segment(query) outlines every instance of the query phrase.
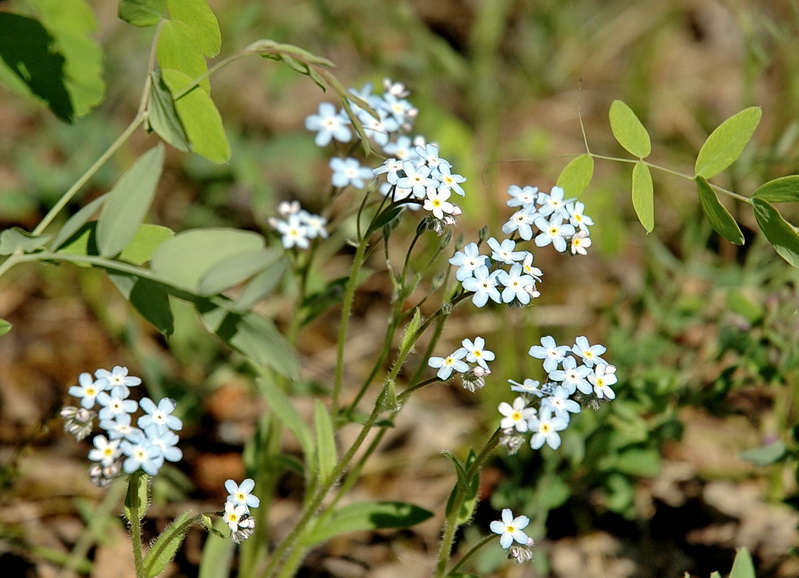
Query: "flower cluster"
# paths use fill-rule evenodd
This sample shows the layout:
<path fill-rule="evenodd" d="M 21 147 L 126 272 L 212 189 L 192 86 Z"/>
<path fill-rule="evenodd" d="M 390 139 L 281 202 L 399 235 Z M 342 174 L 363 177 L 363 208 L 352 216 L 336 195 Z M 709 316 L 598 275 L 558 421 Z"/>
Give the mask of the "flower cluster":
<path fill-rule="evenodd" d="M 327 221 L 324 217 L 310 213 L 300 208 L 299 202 L 283 202 L 278 205 L 278 212 L 282 219 L 271 217 L 268 224 L 281 234 L 281 242 L 284 248 L 289 249 L 293 247 L 304 249 L 309 248 L 311 239 L 322 238 L 327 238 L 328 234 L 326 227 Z"/>
<path fill-rule="evenodd" d="M 440 380 L 448 380 L 454 371 L 462 374 L 462 382 L 464 387 L 472 392 L 484 386 L 484 378 L 491 373 L 486 362 L 495 360 L 495 354 L 491 351 L 485 349 L 485 340 L 478 335 L 474 340 L 464 339 L 461 347 L 446 357 L 431 357 L 428 361 L 429 366 L 438 369 L 437 376 Z M 475 364 L 470 367 L 469 363 Z"/>
<path fill-rule="evenodd" d="M 594 224 L 592 219 L 584 214 L 584 204 L 573 199 L 564 199 L 564 189 L 554 186 L 549 193 L 540 192 L 537 187 L 511 185 L 507 192 L 512 198 L 506 202 L 509 207 L 519 208 L 501 228 L 506 235 L 516 234 L 523 240 L 533 240 L 538 248 L 552 244 L 558 252 L 565 252 L 569 246 L 572 254 L 587 254 L 587 249 L 591 244 L 588 227 Z M 533 226 L 539 233 L 534 233 Z"/>
<path fill-rule="evenodd" d="M 156 403 L 144 396 L 139 402 L 129 398 L 130 388 L 141 384 L 141 378 L 128 375 L 128 368 L 116 366 L 111 370 L 99 369 L 93 375 L 83 372 L 79 377 L 79 385 L 70 387 L 68 393 L 80 401 L 80 407 L 66 406 L 60 412 L 65 421 L 64 429 L 80 440 L 92 432 L 95 417 L 99 417 L 99 427 L 105 432 L 92 438 L 94 447 L 88 454 L 89 459 L 95 463 L 89 470 L 90 478 L 95 485 L 104 486 L 123 472 L 130 474 L 140 469 L 151 476 L 157 474 L 165 460 L 177 463 L 182 457 L 182 452 L 177 446 L 179 439 L 175 432 L 183 428 L 181 420 L 172 414 L 176 406 L 174 400 L 165 398 Z M 144 413 L 137 418 L 136 426 L 132 426 L 132 417 L 140 408 Z"/>
<path fill-rule="evenodd" d="M 595 401 L 615 399 L 615 392 L 609 387 L 616 383 L 616 368 L 604 361 L 601 356 L 607 349 L 601 345 L 591 345 L 586 337 L 580 335 L 573 346 L 558 345 L 552 336 L 541 338 L 541 344 L 532 346 L 528 352 L 531 357 L 542 360 L 548 379 L 542 384 L 537 380 L 526 379 L 521 383 L 511 380 L 511 391 L 523 394 L 515 398 L 512 404 L 505 402 L 500 403 L 498 409 L 502 417 L 500 425 L 504 435 L 501 443 L 507 447 L 512 454 L 523 444 L 522 434 L 531 433 L 530 445 L 534 449 L 540 449 L 545 444 L 556 450 L 561 444 L 560 432 L 569 426 L 570 414 L 581 412 L 581 404 L 571 396 L 576 397 L 582 401 L 590 399 Z"/>
<path fill-rule="evenodd" d="M 385 175 L 385 182 L 381 183 L 380 192 L 395 203 L 416 209 L 420 207 L 429 212 L 430 227 L 441 234 L 446 226 L 452 226 L 462 210 L 450 200 L 452 193 L 465 194 L 461 184 L 467 179 L 452 172 L 452 163 L 440 157 L 437 144 L 428 143 L 421 135 L 411 138 L 407 133 L 412 130 L 418 111 L 406 98 L 409 94 L 403 85 L 385 79 L 383 94 L 373 94 L 371 85 L 367 84 L 359 91 L 351 90 L 351 94 L 370 105 L 372 112 L 351 102 L 352 112 L 364 128 L 364 133 L 387 158 L 380 166 L 373 170 L 351 157 L 330 159 L 333 186 L 340 188 L 351 186 L 362 190 L 374 176 Z M 358 136 L 345 110 L 335 108 L 331 103 L 321 103 L 318 113 L 305 118 L 306 129 L 316 132 L 315 143 L 319 146 L 326 146 L 334 140 L 346 144 Z"/>
<path fill-rule="evenodd" d="M 529 251 L 516 251 L 516 240 L 506 239 L 500 241 L 491 236 L 487 243 L 492 252 L 490 256 L 480 254 L 478 245 L 474 243 L 467 244 L 462 251 L 457 251 L 449 261 L 453 265 L 457 266 L 456 277 L 461 283 L 465 291 L 473 292 L 472 303 L 478 307 L 482 307 L 487 303 L 489 298 L 497 303 L 502 302 L 512 305 L 525 306 L 534 298 L 540 296 L 535 284 L 541 280 L 542 271 L 533 265 L 533 255 Z"/>
<path fill-rule="evenodd" d="M 529 561 L 532 557 L 532 548 L 535 544 L 534 540 L 523 531 L 529 524 L 529 518 L 525 516 L 514 517 L 510 509 L 506 508 L 502 510 L 501 520 L 491 521 L 490 528 L 493 533 L 500 535 L 500 545 L 506 550 L 508 550 L 508 557 L 515 560 L 519 564 Z"/>
<path fill-rule="evenodd" d="M 250 508 L 257 508 L 260 504 L 259 498 L 251 494 L 255 484 L 253 480 L 248 477 L 239 486 L 231 478 L 225 482 L 225 487 L 229 494 L 226 499 L 224 515 L 225 523 L 229 526 L 231 533 L 231 538 L 238 544 L 250 537 L 254 530 L 255 521 L 250 514 Z"/>

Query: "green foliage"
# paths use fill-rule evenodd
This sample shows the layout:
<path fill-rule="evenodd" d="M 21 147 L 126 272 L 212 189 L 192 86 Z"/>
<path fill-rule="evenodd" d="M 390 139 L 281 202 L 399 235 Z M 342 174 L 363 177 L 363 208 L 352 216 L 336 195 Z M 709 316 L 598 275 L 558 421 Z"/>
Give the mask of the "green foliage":
<path fill-rule="evenodd" d="M 699 151 L 695 165 L 695 175 L 707 179 L 713 178 L 725 170 L 738 159 L 754 133 L 760 121 L 762 114 L 760 107 L 750 107 L 734 115 L 725 121 L 711 133 Z"/>
<path fill-rule="evenodd" d="M 148 578 L 154 578 L 162 573 L 166 567 L 173 558 L 181 545 L 190 526 L 192 521 L 192 516 L 190 512 L 184 512 L 174 519 L 170 525 L 162 532 L 150 547 L 143 561 L 144 573 Z"/>
<path fill-rule="evenodd" d="M 31 17 L 5 12 L 0 13 L 0 80 L 14 90 L 37 98 L 44 102 L 56 116 L 69 123 L 85 115 L 103 99 L 105 89 L 103 79 L 103 54 L 97 42 L 89 36 L 96 28 L 96 20 L 92 11 L 84 0 L 31 0 L 30 4 L 35 8 L 35 16 Z"/>
<path fill-rule="evenodd" d="M 709 184 L 705 178 L 699 176 L 695 179 L 701 205 L 704 213 L 714 230 L 731 243 L 738 245 L 744 244 L 744 239 L 743 234 L 734 219 L 726 209 L 720 202 L 716 193 Z"/>
<path fill-rule="evenodd" d="M 631 154 L 641 159 L 646 158 L 651 152 L 651 145 L 650 138 L 646 130 L 638 118 L 629 106 L 620 100 L 615 100 L 611 105 L 609 114 L 612 133 L 621 146 Z"/>
<path fill-rule="evenodd" d="M 314 463 L 320 479 L 323 483 L 328 480 L 338 461 L 336 446 L 335 434 L 330 415 L 324 405 L 316 399 L 315 409 L 316 449 Z"/>
<path fill-rule="evenodd" d="M 648 166 L 643 161 L 639 161 L 634 164 L 632 175 L 632 195 L 633 205 L 639 220 L 648 233 L 654 229 L 654 193 L 652 177 Z"/>
<path fill-rule="evenodd" d="M 566 165 L 559 176 L 556 185 L 564 189 L 565 197 L 579 197 L 589 186 L 593 176 L 594 166 L 594 161 L 592 156 L 586 153 L 575 158 Z"/>
<path fill-rule="evenodd" d="M 327 516 L 320 519 L 320 523 L 313 527 L 303 540 L 304 545 L 310 546 L 321 543 L 339 535 L 359 531 L 385 529 L 407 528 L 423 522 L 433 516 L 433 513 L 412 504 L 396 502 L 375 501 L 377 502 L 360 502 L 351 504 L 335 509 Z"/>

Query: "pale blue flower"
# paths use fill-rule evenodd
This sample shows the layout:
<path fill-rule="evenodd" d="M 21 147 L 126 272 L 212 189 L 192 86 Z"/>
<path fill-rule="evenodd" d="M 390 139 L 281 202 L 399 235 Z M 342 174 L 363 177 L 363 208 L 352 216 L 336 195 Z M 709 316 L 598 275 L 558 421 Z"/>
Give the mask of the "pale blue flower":
<path fill-rule="evenodd" d="M 552 243 L 556 250 L 560 252 L 565 252 L 567 248 L 567 244 L 564 237 L 570 236 L 575 234 L 575 229 L 573 225 L 569 224 L 563 224 L 563 215 L 559 213 L 554 213 L 549 221 L 543 216 L 539 216 L 535 221 L 536 227 L 541 231 L 535 238 L 535 245 L 542 247 Z"/>
<path fill-rule="evenodd" d="M 549 379 L 559 382 L 567 389 L 569 394 L 573 393 L 578 389 L 583 393 L 590 394 L 591 390 L 591 386 L 587 379 L 592 370 L 586 365 L 577 366 L 577 362 L 574 357 L 569 356 L 564 359 L 562 363 L 562 370 L 554 370 L 548 373 Z"/>
<path fill-rule="evenodd" d="M 468 339 L 464 339 L 461 344 L 466 351 L 466 358 L 468 362 L 476 363 L 485 369 L 488 369 L 487 362 L 495 360 L 495 354 L 491 351 L 484 349 L 485 341 L 483 338 L 479 336 L 475 338 L 474 342 Z"/>
<path fill-rule="evenodd" d="M 546 336 L 541 339 L 541 346 L 532 346 L 527 353 L 532 357 L 544 360 L 543 369 L 548 373 L 554 371 L 562 360 L 563 361 L 569 350 L 569 346 L 558 346 L 552 336 Z"/>
<path fill-rule="evenodd" d="M 514 251 L 516 244 L 516 242 L 510 239 L 504 239 L 501 243 L 493 237 L 492 237 L 486 242 L 493 251 L 491 257 L 493 260 L 507 264 L 512 264 L 525 258 L 528 253 L 525 251 Z"/>
<path fill-rule="evenodd" d="M 520 433 L 524 433 L 528 431 L 528 421 L 537 414 L 535 407 L 528 407 L 525 398 L 519 396 L 515 398 L 512 405 L 505 402 L 501 402 L 498 407 L 498 411 L 503 417 L 500 423 L 500 428 L 504 430 L 513 428 Z"/>
<path fill-rule="evenodd" d="M 257 508 L 260 504 L 259 498 L 251 493 L 253 491 L 255 484 L 253 479 L 247 478 L 240 485 L 236 484 L 233 479 L 228 479 L 225 483 L 225 487 L 229 494 L 226 501 L 231 503 L 245 505 L 246 508 Z"/>
<path fill-rule="evenodd" d="M 532 298 L 527 288 L 535 282 L 532 276 L 523 274 L 523 269 L 521 264 L 517 263 L 511 267 L 510 271 L 500 270 L 497 279 L 505 288 L 502 293 L 502 302 L 509 303 L 515 299 L 526 306 Z"/>
<path fill-rule="evenodd" d="M 121 454 L 120 447 L 120 440 L 113 440 L 109 441 L 104 435 L 96 435 L 93 440 L 94 449 L 90 450 L 88 454 L 88 458 L 93 461 L 99 462 L 104 467 L 110 466 Z"/>
<path fill-rule="evenodd" d="M 480 266 L 488 266 L 487 256 L 480 255 L 478 245 L 472 242 L 466 245 L 462 251 L 458 251 L 448 262 L 458 267 L 456 275 L 457 280 L 461 282 L 470 277 L 472 277 L 475 269 Z"/>
<path fill-rule="evenodd" d="M 524 240 L 531 240 L 533 236 L 533 231 L 532 226 L 539 215 L 536 211 L 531 208 L 523 208 L 512 215 L 510 219 L 502 226 L 502 232 L 510 236 L 513 232 L 518 231 L 519 236 Z"/>
<path fill-rule="evenodd" d="M 462 359 L 467 354 L 466 350 L 460 348 L 445 358 L 437 357 L 431 357 L 428 361 L 428 365 L 433 368 L 438 368 L 437 377 L 442 380 L 448 379 L 451 375 L 453 371 L 464 373 L 468 371 L 469 367 Z"/>
<path fill-rule="evenodd" d="M 516 185 L 511 185 L 508 189 L 508 193 L 512 198 L 506 202 L 509 207 L 524 206 L 533 206 L 538 198 L 538 187 L 526 186 L 522 188 Z"/>
<path fill-rule="evenodd" d="M 123 454 L 127 457 L 123 463 L 123 472 L 130 474 L 140 469 L 152 476 L 157 474 L 163 461 L 160 449 L 154 445 L 147 439 L 143 437 L 140 441 L 133 443 L 127 440 L 122 440 L 120 444 L 120 448 Z"/>
<path fill-rule="evenodd" d="M 164 398 L 160 400 L 157 406 L 151 399 L 144 397 L 140 402 L 141 409 L 147 413 L 138 419 L 138 426 L 143 430 L 152 424 L 158 425 L 161 431 L 169 430 L 178 431 L 182 429 L 182 422 L 178 417 L 171 415 L 176 407 L 176 402 L 172 399 L 168 398 Z"/>
<path fill-rule="evenodd" d="M 317 131 L 314 141 L 317 146 L 326 146 L 333 139 L 342 142 L 349 142 L 351 138 L 352 133 L 348 125 L 350 120 L 343 114 L 335 109 L 333 105 L 329 103 L 321 103 L 318 110 L 318 114 L 308 116 L 305 120 L 305 125 L 308 130 L 313 131 Z"/>
<path fill-rule="evenodd" d="M 553 449 L 558 449 L 561 444 L 561 439 L 558 432 L 565 430 L 568 426 L 568 422 L 562 418 L 556 417 L 549 411 L 542 411 L 540 415 L 530 419 L 528 424 L 530 432 L 534 432 L 531 438 L 530 443 L 532 449 L 540 449 L 545 443 Z"/>
<path fill-rule="evenodd" d="M 541 411 L 551 410 L 555 416 L 564 419 L 568 422 L 570 413 L 581 413 L 581 407 L 577 402 L 569 398 L 570 392 L 564 386 L 559 386 L 554 389 L 552 395 L 543 399 L 541 405 Z"/>
<path fill-rule="evenodd" d="M 134 387 L 140 385 L 142 381 L 139 377 L 128 375 L 128 368 L 123 366 L 114 366 L 111 372 L 104 369 L 99 369 L 95 371 L 95 377 L 99 379 L 104 378 L 108 381 L 109 389 L 118 386 Z"/>
<path fill-rule="evenodd" d="M 354 158 L 348 158 L 342 159 L 338 157 L 334 157 L 330 159 L 329 165 L 333 172 L 331 179 L 332 184 L 337 187 L 342 188 L 349 185 L 362 190 L 365 186 L 367 181 L 371 179 L 374 175 L 373 169 L 363 166 Z"/>
<path fill-rule="evenodd" d="M 107 379 L 103 378 L 95 380 L 90 373 L 84 372 L 79 375 L 79 386 L 71 386 L 68 391 L 69 395 L 80 399 L 82 408 L 90 409 L 93 407 L 98 394 L 109 387 Z"/>
<path fill-rule="evenodd" d="M 126 386 L 116 386 L 110 392 L 106 391 L 101 391 L 96 397 L 98 404 L 102 406 L 98 414 L 99 420 L 105 420 L 112 419 L 121 414 L 133 414 L 138 408 L 138 403 L 134 400 L 126 399 L 130 392 Z"/>
<path fill-rule="evenodd" d="M 491 521 L 490 528 L 492 532 L 500 535 L 500 544 L 504 549 L 508 549 L 514 541 L 524 545 L 528 543 L 529 538 L 522 530 L 528 526 L 529 522 L 529 518 L 525 516 L 514 517 L 512 511 L 506 508 L 502 510 L 502 517 L 501 521 Z"/>
<path fill-rule="evenodd" d="M 528 378 L 522 383 L 519 383 L 513 380 L 507 380 L 511 384 L 511 390 L 515 392 L 530 394 L 540 398 L 544 396 L 546 393 L 541 385 L 539 381 Z"/>
<path fill-rule="evenodd" d="M 475 293 L 472 299 L 473 304 L 478 307 L 482 307 L 486 304 L 489 297 L 498 304 L 501 300 L 500 294 L 496 287 L 498 271 L 489 273 L 487 266 L 478 266 L 474 271 L 474 276 L 466 279 L 463 282 L 464 289 Z"/>
<path fill-rule="evenodd" d="M 603 345 L 599 344 L 591 346 L 588 340 L 585 336 L 576 337 L 575 344 L 572 348 L 572 352 L 582 358 L 585 365 L 590 368 L 594 366 L 595 364 L 605 362 L 600 356 L 607 351 Z"/>

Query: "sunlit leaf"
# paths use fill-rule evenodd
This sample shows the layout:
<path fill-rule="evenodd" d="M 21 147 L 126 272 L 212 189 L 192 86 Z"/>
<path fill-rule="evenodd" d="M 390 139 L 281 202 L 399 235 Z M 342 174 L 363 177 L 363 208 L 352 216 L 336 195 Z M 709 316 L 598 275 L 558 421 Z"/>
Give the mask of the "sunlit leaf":
<path fill-rule="evenodd" d="M 213 162 L 220 163 L 228 162 L 230 156 L 230 147 L 224 131 L 221 117 L 208 92 L 199 88 L 194 88 L 176 101 L 176 108 L 191 145 L 193 151 Z M 162 70 L 162 76 L 174 99 L 184 88 L 191 85 L 193 78 L 179 70 Z"/>
<path fill-rule="evenodd" d="M 174 319 L 168 294 L 163 286 L 151 280 L 120 273 L 109 273 L 109 277 L 120 292 L 140 314 L 160 332 L 165 335 L 171 335 L 174 331 Z"/>
<path fill-rule="evenodd" d="M 780 213 L 769 203 L 760 199 L 754 198 L 752 204 L 756 220 L 761 230 L 780 256 L 793 266 L 799 268 L 799 235 L 794 227 L 783 219 Z"/>
<path fill-rule="evenodd" d="M 167 240 L 174 236 L 174 232 L 167 227 L 145 223 L 140 226 L 135 235 L 118 257 L 118 259 L 124 261 L 137 265 L 141 265 L 150 260 L 158 247 Z"/>
<path fill-rule="evenodd" d="M 274 264 L 248 281 L 242 290 L 237 299 L 234 307 L 236 311 L 241 312 L 247 311 L 273 291 L 282 280 L 289 267 L 289 260 L 286 258 L 282 258 Z"/>
<path fill-rule="evenodd" d="M 0 336 L 4 335 L 11 331 L 11 330 L 13 326 L 11 323 L 4 319 L 0 319 Z"/>
<path fill-rule="evenodd" d="M 159 246 L 152 258 L 151 267 L 155 273 L 179 287 L 195 292 L 199 290 L 200 280 L 211 268 L 235 255 L 259 250 L 265 246 L 264 238 L 256 233 L 237 229 L 215 228 L 195 229 L 179 233 Z"/>
<path fill-rule="evenodd" d="M 735 220 L 721 203 L 718 198 L 716 193 L 709 184 L 703 177 L 696 177 L 695 181 L 697 185 L 698 194 L 703 211 L 714 230 L 731 243 L 739 245 L 744 245 L 744 236 Z"/>
<path fill-rule="evenodd" d="M 760 121 L 762 114 L 760 107 L 750 107 L 734 115 L 726 120 L 711 133 L 699 152 L 695 165 L 695 175 L 709 179 L 719 174 L 737 160 L 752 137 Z"/>
<path fill-rule="evenodd" d="M 156 190 L 163 166 L 164 156 L 164 147 L 160 144 L 145 153 L 124 173 L 111 190 L 103 205 L 97 225 L 97 241 L 101 256 L 112 257 L 120 253 L 136 234 L 148 211 Z"/>
<path fill-rule="evenodd" d="M 593 157 L 589 154 L 584 154 L 575 158 L 566 165 L 557 180 L 557 186 L 563 188 L 566 198 L 575 197 L 579 197 L 589 185 L 593 177 L 594 165 Z"/>
<path fill-rule="evenodd" d="M 283 254 L 282 250 L 271 248 L 235 255 L 215 265 L 200 279 L 199 290 L 200 294 L 206 296 L 220 293 L 241 283 L 247 279 L 273 265 Z"/>
<path fill-rule="evenodd" d="M 799 175 L 791 175 L 770 181 L 762 185 L 753 193 L 752 197 L 771 203 L 788 202 L 799 202 Z"/>
<path fill-rule="evenodd" d="M 393 528 L 407 528 L 425 521 L 434 515 L 427 510 L 412 504 L 400 502 L 360 502 L 341 507 L 333 511 L 331 515 L 322 519 L 322 523 L 318 524 L 303 540 L 304 545 L 311 546 L 325 541 L 335 536 L 351 532 Z"/>
<path fill-rule="evenodd" d="M 109 194 L 106 193 L 87 204 L 66 221 L 55 237 L 52 244 L 52 249 L 57 249 L 81 229 L 102 206 Z"/>
<path fill-rule="evenodd" d="M 210 7 L 207 0 L 168 0 L 169 17 L 173 20 L 183 22 L 189 26 L 195 38 L 194 44 L 201 53 L 208 57 L 214 57 L 219 53 L 221 46 L 221 35 L 217 19 Z"/>
<path fill-rule="evenodd" d="M 632 199 L 633 205 L 639 220 L 648 233 L 652 231 L 654 227 L 654 206 L 653 183 L 649 167 L 642 161 L 637 161 L 634 166 L 632 176 Z"/>
<path fill-rule="evenodd" d="M 611 105 L 609 115 L 612 133 L 621 146 L 633 155 L 642 159 L 648 156 L 651 152 L 651 144 L 649 135 L 645 128 L 636 115 L 628 105 L 619 100 L 615 100 Z"/>
<path fill-rule="evenodd" d="M 156 25 L 161 20 L 166 9 L 166 0 L 120 0 L 118 11 L 118 17 L 132 25 L 140 27 L 148 27 Z"/>
<path fill-rule="evenodd" d="M 741 458 L 760 466 L 765 466 L 779 461 L 786 453 L 787 448 L 783 442 L 779 440 L 768 445 L 743 451 L 739 454 Z"/>

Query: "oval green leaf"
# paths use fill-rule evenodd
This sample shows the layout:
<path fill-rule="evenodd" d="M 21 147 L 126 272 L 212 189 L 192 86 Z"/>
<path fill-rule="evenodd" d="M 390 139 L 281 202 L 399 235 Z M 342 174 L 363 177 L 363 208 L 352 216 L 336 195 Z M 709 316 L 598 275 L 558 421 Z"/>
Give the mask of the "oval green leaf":
<path fill-rule="evenodd" d="M 703 177 L 696 177 L 695 181 L 697 185 L 698 194 L 703 211 L 714 230 L 731 243 L 738 245 L 744 245 L 744 236 L 735 220 L 721 203 L 718 198 L 716 193 L 709 184 Z"/>
<path fill-rule="evenodd" d="M 645 128 L 636 115 L 628 105 L 619 100 L 615 100 L 611 105 L 609 115 L 612 133 L 621 146 L 633 155 L 642 159 L 648 156 L 651 152 L 651 144 L 649 135 Z"/>
<path fill-rule="evenodd" d="M 66 222 L 61 228 L 53 241 L 52 246 L 53 250 L 56 250 L 79 231 L 100 208 L 107 198 L 109 193 L 106 193 L 95 199 L 83 207 L 71 217 Z"/>
<path fill-rule="evenodd" d="M 161 574 L 176 553 L 183 541 L 190 526 L 186 526 L 186 522 L 191 518 L 192 513 L 187 511 L 178 516 L 158 537 L 151 545 L 143 561 L 144 571 L 145 575 L 149 578 L 154 578 Z"/>
<path fill-rule="evenodd" d="M 753 562 L 750 554 L 747 548 L 741 548 L 737 552 L 729 578 L 756 578 L 756 574 Z"/>
<path fill-rule="evenodd" d="M 159 144 L 140 157 L 129 170 L 125 172 L 110 192 L 103 205 L 97 225 L 97 242 L 101 257 L 113 257 L 120 253 L 135 236 L 148 211 L 156 190 L 163 166 L 164 156 L 164 146 Z"/>
<path fill-rule="evenodd" d="M 780 213 L 768 202 L 755 198 L 752 203 L 756 220 L 761 230 L 780 256 L 793 266 L 799 268 L 799 235 L 793 226 L 783 219 Z"/>
<path fill-rule="evenodd" d="M 711 133 L 699 152 L 695 166 L 695 175 L 709 179 L 719 174 L 737 160 L 750 140 L 760 122 L 762 111 L 759 107 L 750 107 L 734 115 L 725 121 Z"/>
<path fill-rule="evenodd" d="M 770 203 L 789 202 L 799 202 L 799 175 L 791 175 L 770 181 L 762 185 L 753 193 L 752 197 L 757 198 Z"/>
<path fill-rule="evenodd" d="M 216 163 L 226 163 L 230 157 L 230 148 L 224 129 L 221 117 L 208 92 L 202 89 L 195 88 L 174 102 L 179 116 L 194 152 Z M 192 84 L 193 80 L 190 76 L 180 71 L 172 69 L 162 70 L 162 76 L 173 97 Z"/>
<path fill-rule="evenodd" d="M 302 541 L 307 546 L 318 544 L 338 535 L 351 532 L 393 528 L 407 528 L 425 521 L 434 515 L 427 510 L 412 504 L 400 502 L 361 502 L 344 506 L 337 509 L 329 516 L 321 518 L 322 523 L 318 524 Z"/>
<path fill-rule="evenodd" d="M 260 301 L 273 291 L 281 281 L 289 266 L 289 259 L 283 258 L 276 263 L 254 277 L 248 282 L 239 295 L 235 305 L 235 310 L 239 312 L 244 312 L 250 310 L 256 303 Z"/>
<path fill-rule="evenodd" d="M 575 158 L 565 166 L 557 180 L 556 186 L 560 187 L 564 190 L 566 198 L 578 197 L 584 192 L 589 185 L 593 177 L 594 165 L 593 157 L 589 154 L 584 154 Z"/>
<path fill-rule="evenodd" d="M 329 412 L 319 400 L 316 400 L 315 407 L 315 422 L 317 443 L 316 448 L 316 465 L 321 482 L 325 483 L 335 467 L 336 463 L 338 459 L 334 431 Z"/>
<path fill-rule="evenodd" d="M 652 231 L 654 227 L 654 210 L 653 183 L 650 171 L 647 165 L 643 161 L 639 161 L 634 164 L 632 179 L 632 198 L 633 206 L 640 222 L 648 233 Z"/>
<path fill-rule="evenodd" d="M 204 274 L 199 284 L 199 291 L 201 295 L 208 296 L 220 293 L 237 285 L 274 264 L 283 254 L 282 250 L 272 248 L 235 255 L 217 264 Z"/>
<path fill-rule="evenodd" d="M 199 289 L 199 284 L 204 275 L 216 265 L 236 255 L 263 249 L 265 242 L 262 236 L 254 232 L 222 228 L 194 229 L 180 233 L 160 245 L 153 255 L 150 268 L 158 275 L 176 286 L 196 293 Z"/>
<path fill-rule="evenodd" d="M 264 396 L 271 409 L 277 417 L 294 435 L 297 439 L 307 460 L 310 460 L 314 454 L 314 443 L 313 436 L 308 426 L 293 406 L 288 396 L 278 387 L 265 379 L 258 379 L 257 381 L 260 391 Z"/>
<path fill-rule="evenodd" d="M 153 131 L 166 142 L 175 148 L 187 153 L 191 147 L 187 134 L 180 119 L 171 94 L 163 81 L 159 69 L 151 72 L 151 86 L 149 103 L 147 113 L 147 129 Z"/>
<path fill-rule="evenodd" d="M 168 295 L 163 286 L 156 282 L 150 280 L 123 274 L 109 273 L 109 277 L 120 292 L 142 316 L 156 328 L 161 333 L 168 336 L 174 332 L 174 319 Z"/>

